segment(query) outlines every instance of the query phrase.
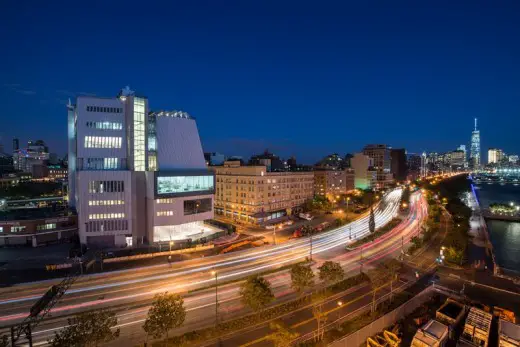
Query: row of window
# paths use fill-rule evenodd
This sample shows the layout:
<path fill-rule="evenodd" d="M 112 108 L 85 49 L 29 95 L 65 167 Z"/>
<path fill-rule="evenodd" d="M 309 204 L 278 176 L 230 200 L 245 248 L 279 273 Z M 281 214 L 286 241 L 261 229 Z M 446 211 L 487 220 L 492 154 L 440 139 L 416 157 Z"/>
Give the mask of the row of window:
<path fill-rule="evenodd" d="M 157 216 L 173 216 L 173 211 L 157 211 Z"/>
<path fill-rule="evenodd" d="M 113 122 L 105 121 L 101 122 L 87 121 L 86 124 L 87 127 L 90 128 L 105 130 L 122 130 L 124 125 L 120 122 Z"/>
<path fill-rule="evenodd" d="M 173 203 L 173 199 L 158 199 L 156 200 L 157 204 L 169 204 Z"/>
<path fill-rule="evenodd" d="M 122 141 L 121 137 L 96 136 L 95 136 L 85 136 L 84 147 L 87 148 L 121 148 Z"/>
<path fill-rule="evenodd" d="M 119 158 L 86 158 L 86 164 L 85 169 L 88 170 L 113 170 L 120 169 L 119 160 Z"/>
<path fill-rule="evenodd" d="M 111 231 L 128 230 L 128 220 L 109 220 L 107 221 L 91 221 L 86 224 L 86 232 L 96 232 Z"/>
<path fill-rule="evenodd" d="M 87 113 L 88 112 L 95 112 L 114 113 L 121 113 L 123 112 L 123 108 L 111 107 L 91 106 L 86 106 Z"/>
<path fill-rule="evenodd" d="M 26 226 L 11 226 L 11 232 L 20 232 L 25 230 L 26 228 Z"/>
<path fill-rule="evenodd" d="M 124 192 L 124 181 L 90 181 L 89 183 L 88 192 L 91 193 L 105 193 L 120 192 Z"/>
<path fill-rule="evenodd" d="M 125 218 L 125 213 L 102 213 L 100 214 L 89 214 L 89 219 L 91 220 L 108 219 Z"/>
<path fill-rule="evenodd" d="M 103 206 L 120 205 L 124 205 L 124 200 L 89 200 L 88 205 L 91 206 Z"/>
<path fill-rule="evenodd" d="M 37 230 L 49 230 L 56 229 L 56 224 L 54 223 L 47 223 L 49 224 L 37 225 Z"/>

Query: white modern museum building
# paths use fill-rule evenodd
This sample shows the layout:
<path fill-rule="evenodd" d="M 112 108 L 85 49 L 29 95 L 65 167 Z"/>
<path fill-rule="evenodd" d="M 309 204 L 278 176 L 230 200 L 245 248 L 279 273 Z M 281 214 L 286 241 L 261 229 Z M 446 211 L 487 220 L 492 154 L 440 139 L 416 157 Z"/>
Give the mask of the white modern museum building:
<path fill-rule="evenodd" d="M 77 210 L 80 241 L 84 244 L 106 247 L 144 244 L 201 238 L 218 230 L 203 221 L 213 218 L 213 202 L 215 182 L 214 173 L 207 169 L 195 119 L 185 112 L 179 111 L 149 112 L 148 99 L 137 95 L 127 87 L 114 98 L 105 98 L 85 96 L 78 97 L 75 105 L 68 104 L 69 201 L 69 205 Z"/>

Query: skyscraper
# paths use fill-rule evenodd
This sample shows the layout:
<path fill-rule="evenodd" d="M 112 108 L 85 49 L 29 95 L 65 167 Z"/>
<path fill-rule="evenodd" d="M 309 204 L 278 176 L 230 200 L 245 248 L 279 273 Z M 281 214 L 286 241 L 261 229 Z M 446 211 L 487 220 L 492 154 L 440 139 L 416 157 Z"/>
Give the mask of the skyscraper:
<path fill-rule="evenodd" d="M 480 132 L 477 128 L 477 118 L 475 118 L 475 127 L 472 133 L 471 139 L 470 160 L 471 168 L 474 169 L 478 169 L 480 166 L 481 161 L 480 158 L 481 158 L 480 153 Z"/>

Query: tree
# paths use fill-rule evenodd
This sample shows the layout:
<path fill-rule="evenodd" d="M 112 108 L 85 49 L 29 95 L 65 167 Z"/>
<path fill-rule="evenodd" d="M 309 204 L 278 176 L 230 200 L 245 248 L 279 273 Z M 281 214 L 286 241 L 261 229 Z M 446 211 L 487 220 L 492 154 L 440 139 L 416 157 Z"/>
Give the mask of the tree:
<path fill-rule="evenodd" d="M 249 277 L 245 282 L 241 284 L 240 289 L 241 302 L 245 305 L 256 311 L 264 308 L 270 303 L 274 300 L 274 295 L 272 291 L 270 283 L 262 277 L 258 276 Z"/>
<path fill-rule="evenodd" d="M 344 279 L 345 273 L 343 269 L 339 263 L 330 261 L 325 261 L 319 268 L 319 279 L 327 283 L 335 283 Z"/>
<path fill-rule="evenodd" d="M 387 279 L 387 275 L 384 269 L 380 270 L 373 270 L 368 272 L 367 274 L 370 280 L 372 291 L 373 296 L 372 299 L 372 313 L 376 313 L 375 312 L 377 308 L 376 301 L 376 295 L 378 290 L 385 284 Z"/>
<path fill-rule="evenodd" d="M 299 263 L 292 266 L 290 273 L 291 273 L 292 288 L 300 292 L 314 285 L 314 274 L 312 270 L 309 265 L 304 265 Z"/>
<path fill-rule="evenodd" d="M 115 313 L 107 310 L 99 310 L 82 313 L 72 318 L 68 318 L 68 326 L 56 333 L 53 339 L 48 342 L 52 347 L 84 347 L 97 346 L 112 341 L 118 337 L 120 332 L 119 328 L 112 330 L 117 324 L 117 319 Z"/>
<path fill-rule="evenodd" d="M 314 228 L 310 224 L 306 223 L 302 228 L 301 232 L 303 236 L 306 236 L 310 235 L 314 232 Z"/>
<path fill-rule="evenodd" d="M 393 284 L 396 279 L 397 279 L 397 275 L 402 266 L 400 262 L 395 259 L 392 259 L 386 263 L 385 266 L 387 273 L 390 277 L 390 299 L 392 302 L 393 298 Z"/>
<path fill-rule="evenodd" d="M 299 334 L 295 332 L 292 332 L 288 329 L 280 322 L 270 322 L 270 328 L 275 331 L 266 338 L 271 341 L 272 341 L 275 347 L 287 347 L 291 346 L 291 341 L 297 338 Z"/>
<path fill-rule="evenodd" d="M 373 209 L 373 207 L 372 206 L 370 210 L 369 223 L 369 229 L 370 233 L 374 233 L 375 231 L 375 219 Z"/>
<path fill-rule="evenodd" d="M 183 299 L 179 294 L 165 292 L 165 293 L 155 295 L 153 303 L 148 312 L 147 317 L 143 326 L 144 331 L 149 335 L 152 335 L 155 339 L 165 335 L 168 337 L 168 331 L 174 328 L 180 327 L 184 323 L 186 316 L 186 312 Z"/>
<path fill-rule="evenodd" d="M 8 341 L 8 337 L 7 335 L 4 335 L 0 336 L 0 347 L 8 347 L 9 345 Z"/>

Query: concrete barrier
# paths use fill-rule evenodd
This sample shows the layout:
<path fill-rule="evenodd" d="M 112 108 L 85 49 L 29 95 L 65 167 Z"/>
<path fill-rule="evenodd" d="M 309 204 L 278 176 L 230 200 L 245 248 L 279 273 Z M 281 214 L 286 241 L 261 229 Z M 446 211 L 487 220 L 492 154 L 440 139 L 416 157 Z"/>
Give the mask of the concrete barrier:
<path fill-rule="evenodd" d="M 205 246 L 197 246 L 192 248 L 188 248 L 177 250 L 168 251 L 151 253 L 120 257 L 103 259 L 103 263 L 112 263 L 126 261 L 154 258 L 155 257 L 165 256 L 177 254 L 183 254 L 201 251 L 215 248 L 213 244 Z"/>

